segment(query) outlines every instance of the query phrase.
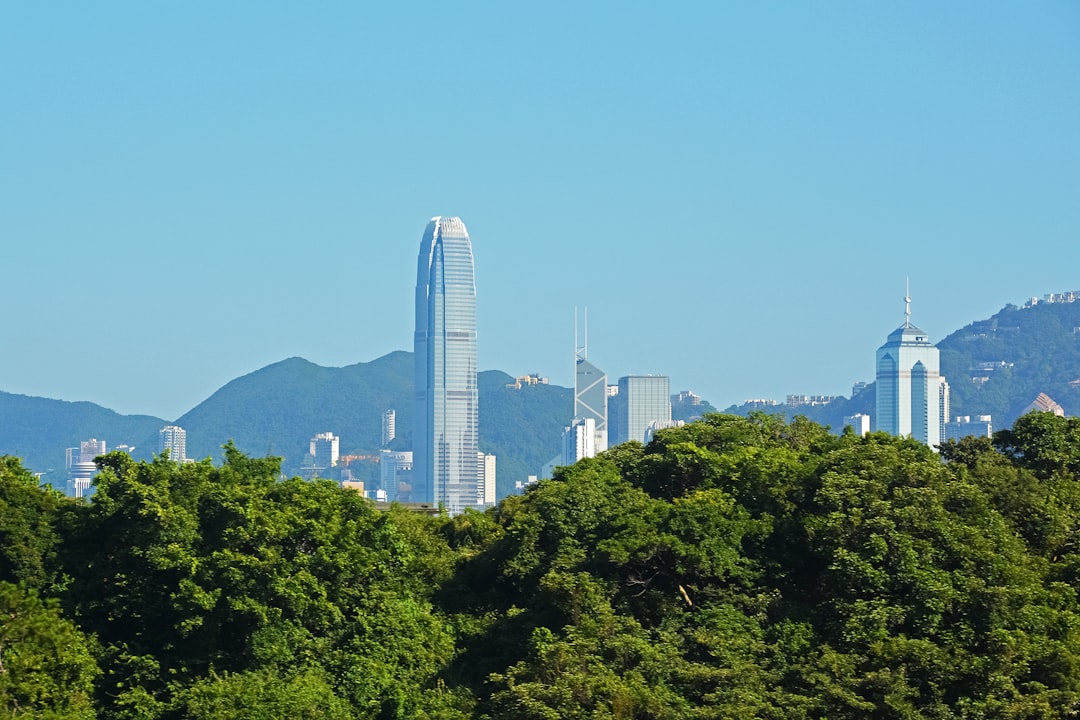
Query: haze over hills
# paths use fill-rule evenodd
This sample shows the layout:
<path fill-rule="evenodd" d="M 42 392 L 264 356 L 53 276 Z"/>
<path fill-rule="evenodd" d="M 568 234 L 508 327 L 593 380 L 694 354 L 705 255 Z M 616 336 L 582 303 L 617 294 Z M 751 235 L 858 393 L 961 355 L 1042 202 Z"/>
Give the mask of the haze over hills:
<path fill-rule="evenodd" d="M 314 434 L 329 431 L 341 438 L 341 455 L 377 453 L 381 442 L 381 415 L 389 407 L 396 411 L 397 436 L 390 447 L 403 450 L 410 448 L 413 404 L 413 353 L 397 351 L 372 361 L 338 368 L 320 366 L 300 358 L 289 358 L 233 380 L 174 422 L 186 429 L 188 458 L 221 457 L 221 446 L 230 439 L 247 454 L 282 456 L 285 473 L 297 474 Z M 0 453 L 20 456 L 26 465 L 60 488 L 66 481 L 64 450 L 92 437 L 106 440 L 110 449 L 121 443 L 134 445 L 136 458 L 148 458 L 158 451 L 158 431 L 169 421 L 147 416 L 123 416 L 89 402 L 74 403 L 0 393 Z M 480 409 L 480 450 L 498 456 L 499 497 L 511 492 L 515 482 L 533 474 L 558 451 L 562 430 L 572 411 L 572 390 L 554 385 L 507 387 L 515 378 L 499 370 L 478 373 Z"/>
<path fill-rule="evenodd" d="M 341 454 L 370 454 L 379 450 L 382 412 L 390 407 L 396 411 L 398 435 L 391 448 L 407 450 L 411 443 L 412 389 L 412 352 L 397 351 L 372 361 L 338 368 L 320 366 L 300 358 L 289 358 L 233 380 L 174 422 L 187 430 L 188 457 L 219 457 L 221 445 L 230 439 L 246 454 L 283 456 L 286 473 L 297 473 L 314 434 L 329 431 L 341 438 Z M 995 428 L 1008 427 L 1040 391 L 1048 394 L 1071 415 L 1080 414 L 1080 303 L 1040 303 L 1031 307 L 1007 306 L 988 319 L 974 322 L 940 340 L 941 364 L 952 390 L 952 415 L 993 415 Z M 136 446 L 136 457 L 148 457 L 157 450 L 157 431 L 169 421 L 151 416 L 124 416 L 89 402 L 68 402 L 0 392 L 0 453 L 21 456 L 26 466 L 58 484 L 66 482 L 63 450 L 91 437 L 106 440 L 110 448 L 122 443 Z M 533 474 L 558 451 L 561 431 L 571 418 L 572 390 L 555 385 L 523 385 L 519 390 L 508 386 L 514 378 L 498 370 L 479 373 L 481 451 L 498 455 L 499 497 L 511 491 L 515 482 Z M 853 398 L 841 398 L 828 405 L 790 411 L 839 429 L 844 415 L 873 412 L 874 385 Z M 733 405 L 728 412 L 745 413 L 747 409 Z M 706 401 L 700 411 L 714 409 Z"/>
<path fill-rule="evenodd" d="M 13 455 L 21 458 L 27 468 L 51 478 L 54 474 L 60 477 L 61 484 L 66 483 L 65 448 L 73 447 L 90 438 L 107 439 L 110 448 L 120 444 L 138 445 L 153 433 L 153 450 L 157 447 L 157 432 L 166 422 L 158 418 L 142 415 L 122 415 L 90 402 L 72 402 L 0 392 L 0 455 Z"/>

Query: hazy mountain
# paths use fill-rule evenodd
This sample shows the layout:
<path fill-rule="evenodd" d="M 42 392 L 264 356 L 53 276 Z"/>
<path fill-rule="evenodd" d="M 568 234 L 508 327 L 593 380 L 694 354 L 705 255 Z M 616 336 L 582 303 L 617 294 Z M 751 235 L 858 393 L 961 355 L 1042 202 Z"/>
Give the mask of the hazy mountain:
<path fill-rule="evenodd" d="M 391 448 L 410 449 L 413 406 L 413 353 L 398 351 L 369 362 L 338 368 L 321 367 L 300 358 L 290 358 L 231 381 L 176 421 L 187 430 L 188 457 L 220 456 L 220 446 L 230 439 L 246 453 L 283 456 L 286 472 L 298 472 L 311 440 L 316 433 L 329 431 L 340 437 L 341 455 L 377 454 L 381 443 L 381 416 L 386 409 L 395 409 L 397 436 Z M 573 407 L 571 390 L 553 385 L 524 386 L 519 390 L 505 387 L 513 378 L 499 371 L 484 371 L 478 375 L 481 450 L 498 455 L 499 495 L 509 492 L 515 482 L 534 472 L 558 450 L 562 430 Z"/>
<path fill-rule="evenodd" d="M 174 422 L 187 430 L 187 456 L 220 458 L 222 445 L 231 439 L 246 454 L 282 456 L 286 473 L 297 473 L 315 433 L 330 431 L 341 438 L 341 455 L 377 454 L 381 441 L 381 418 L 385 409 L 395 409 L 397 436 L 391 447 L 404 450 L 410 448 L 413 404 L 412 353 L 397 351 L 372 361 L 339 368 L 324 367 L 293 357 L 233 380 Z M 54 471 L 57 477 L 45 476 L 62 486 L 66 481 L 64 449 L 92 437 L 106 440 L 110 449 L 121 443 L 136 445 L 136 457 L 148 458 L 157 451 L 158 431 L 168 422 L 148 416 L 124 416 L 91 403 L 76 403 L 0 393 L 0 453 L 20 456 L 28 468 L 38 472 Z M 481 450 L 498 455 L 499 495 L 512 491 L 515 482 L 533 474 L 559 450 L 562 429 L 572 410 L 572 390 L 554 385 L 508 387 L 514 378 L 500 371 L 484 371 L 478 375 Z"/>
<path fill-rule="evenodd" d="M 23 459 L 24 465 L 35 472 L 45 473 L 44 478 L 60 487 L 66 485 L 65 450 L 91 438 L 105 439 L 110 448 L 122 444 L 138 446 L 153 432 L 156 450 L 156 433 L 166 422 L 158 418 L 141 415 L 123 415 L 89 402 L 69 402 L 0 392 L 0 454 L 14 455 Z"/>

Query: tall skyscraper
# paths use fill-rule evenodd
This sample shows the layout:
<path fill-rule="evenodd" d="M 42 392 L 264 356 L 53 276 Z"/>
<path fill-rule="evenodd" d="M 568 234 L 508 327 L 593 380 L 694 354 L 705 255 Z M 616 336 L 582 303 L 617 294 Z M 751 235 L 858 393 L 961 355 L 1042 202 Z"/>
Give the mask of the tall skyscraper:
<path fill-rule="evenodd" d="M 876 353 L 876 398 L 875 429 L 899 436 L 909 436 L 934 448 L 942 442 L 942 430 L 941 413 L 947 402 L 947 389 L 940 374 L 939 351 L 929 340 L 927 334 L 910 323 L 910 296 L 905 296 L 905 323 L 892 333 Z"/>
<path fill-rule="evenodd" d="M 413 500 L 441 504 L 453 515 L 476 503 L 479 472 L 477 467 L 478 431 L 476 304 L 473 255 L 467 229 L 458 217 L 434 217 L 425 229 L 419 253 L 416 290 L 414 350 L 415 376 L 415 403 L 413 453 Z"/>
<path fill-rule="evenodd" d="M 668 376 L 658 375 L 633 375 L 619 378 L 616 405 L 619 413 L 618 426 L 620 436 L 615 444 L 634 440 L 644 442 L 650 425 L 659 428 L 669 427 L 671 423 L 670 384 Z"/>
<path fill-rule="evenodd" d="M 169 459 L 180 463 L 186 462 L 186 432 L 182 427 L 169 425 L 159 431 L 159 453 L 169 449 Z"/>
<path fill-rule="evenodd" d="M 577 330 L 577 319 L 575 310 L 575 399 L 573 421 L 592 419 L 595 437 L 588 445 L 592 452 L 583 457 L 592 457 L 608 448 L 608 412 L 607 377 L 605 373 L 588 361 L 588 313 L 585 309 L 584 343 L 578 345 Z M 575 462 L 580 456 L 570 462 Z"/>

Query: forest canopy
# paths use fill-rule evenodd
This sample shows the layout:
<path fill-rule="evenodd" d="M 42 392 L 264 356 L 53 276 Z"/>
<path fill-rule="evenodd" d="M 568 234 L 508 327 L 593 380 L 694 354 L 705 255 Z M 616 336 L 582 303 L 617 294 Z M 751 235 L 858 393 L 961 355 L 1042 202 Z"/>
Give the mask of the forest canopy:
<path fill-rule="evenodd" d="M 807 420 L 710 414 L 698 422 L 660 432 L 648 446 L 630 442 L 556 472 L 556 476 L 484 513 L 429 517 L 396 506 L 387 512 L 331 482 L 282 479 L 277 458 L 252 458 L 227 445 L 222 463 L 136 462 L 120 452 L 103 456 L 91 501 L 73 501 L 46 489 L 14 458 L 0 458 L 0 706 L 10 717 L 139 719 L 204 718 L 688 718 L 1068 718 L 1080 715 L 1080 606 L 1075 595 L 1080 567 L 1080 420 L 1028 414 L 993 438 L 947 443 L 938 454 L 913 441 L 879 434 L 835 436 Z"/>

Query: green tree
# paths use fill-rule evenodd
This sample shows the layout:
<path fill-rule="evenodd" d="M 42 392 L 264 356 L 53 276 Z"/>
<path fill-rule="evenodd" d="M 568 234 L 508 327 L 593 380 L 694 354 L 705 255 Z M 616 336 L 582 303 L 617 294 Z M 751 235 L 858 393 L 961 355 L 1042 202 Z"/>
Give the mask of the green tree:
<path fill-rule="evenodd" d="M 61 720 L 67 718 L 88 720 L 95 717 L 92 699 L 93 682 L 99 672 L 86 638 L 70 621 L 63 617 L 56 601 L 43 601 L 33 589 L 0 581 L 0 704 L 7 717 L 19 717 Z"/>
<path fill-rule="evenodd" d="M 58 492 L 40 487 L 36 477 L 24 469 L 17 458 L 3 455 L 0 459 L 0 581 L 21 582 L 40 588 L 51 582 L 55 573 L 55 551 L 58 540 L 56 525 L 64 501 Z"/>

